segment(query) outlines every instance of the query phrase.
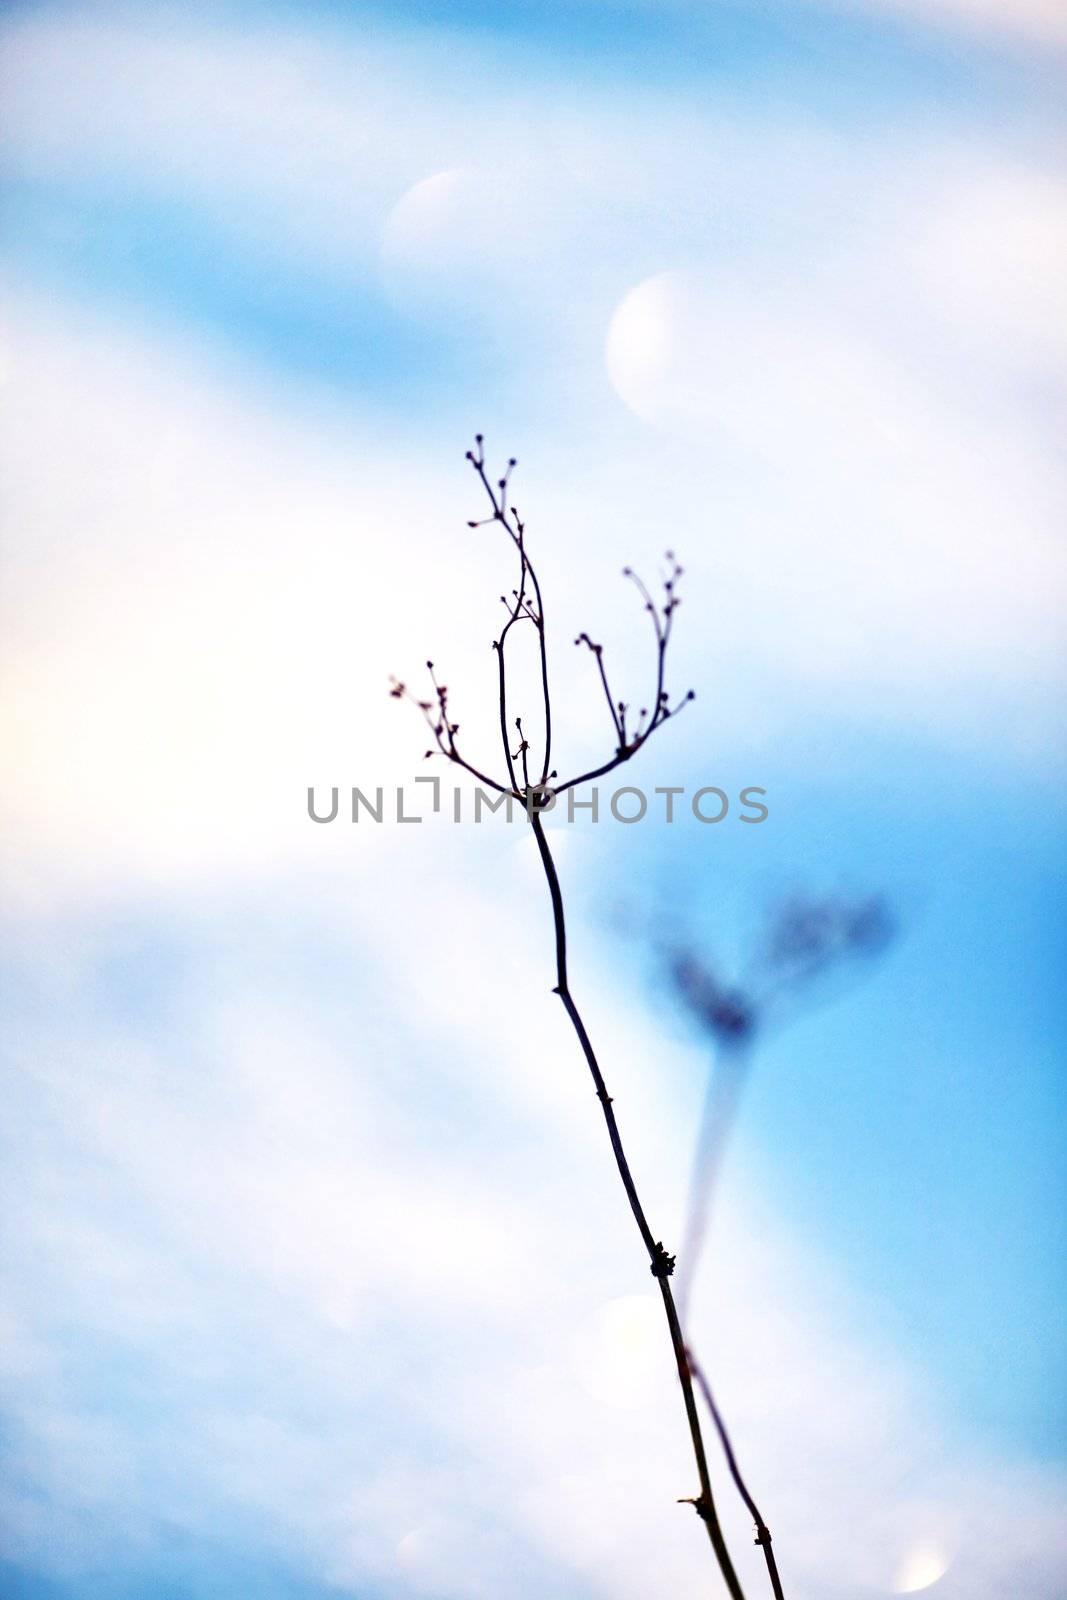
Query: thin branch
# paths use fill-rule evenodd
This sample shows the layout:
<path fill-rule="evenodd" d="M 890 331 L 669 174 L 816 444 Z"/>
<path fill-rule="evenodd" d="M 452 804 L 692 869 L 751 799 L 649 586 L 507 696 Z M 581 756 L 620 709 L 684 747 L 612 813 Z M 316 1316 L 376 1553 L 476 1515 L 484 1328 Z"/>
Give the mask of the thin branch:
<path fill-rule="evenodd" d="M 390 692 L 392 698 L 409 700 L 422 714 L 433 736 L 438 751 L 450 761 L 464 769 L 481 783 L 501 793 L 507 793 L 505 787 L 476 767 L 460 754 L 454 738 L 459 725 L 447 723 L 447 701 L 439 698 L 439 711 L 436 720 L 432 714 L 432 706 L 430 702 L 417 699 L 403 682 L 393 677 Z M 437 693 L 447 696 L 447 689 L 442 686 Z M 432 676 L 432 662 L 426 662 Z M 428 751 L 427 756 L 433 755 L 434 751 Z"/>
<path fill-rule="evenodd" d="M 669 718 L 677 716 L 687 704 L 697 697 L 691 689 L 673 709 L 668 710 L 664 704 L 658 716 L 654 716 L 645 732 L 603 764 L 566 781 L 553 786 L 555 793 L 559 794 L 606 775 L 631 759 L 645 744 L 653 731 Z"/>
<path fill-rule="evenodd" d="M 610 690 L 603 661 L 603 646 L 594 642 L 586 632 L 582 632 L 575 641 L 576 647 L 584 642 L 595 658 L 600 678 L 618 742 L 618 749 L 622 749 L 625 744 L 624 732 Z"/>
<path fill-rule="evenodd" d="M 715 1426 L 732 1479 L 756 1526 L 756 1542 L 763 1549 L 770 1579 L 774 1600 L 785 1600 L 773 1550 L 771 1533 L 741 1474 L 728 1432 L 705 1375 L 690 1345 L 686 1350 L 687 1365 L 696 1383 Z"/>
<path fill-rule="evenodd" d="M 525 550 L 523 523 L 514 507 L 510 507 L 515 526 L 509 520 L 506 493 L 511 473 L 517 464 L 516 458 L 510 458 L 504 477 L 498 480 L 499 500 L 486 474 L 483 435 L 476 435 L 477 454 L 470 450 L 467 455 L 483 485 L 493 510 L 492 520 L 499 521 L 510 535 L 520 555 L 520 584 L 512 622 L 522 610 L 534 621 L 538 638 L 545 732 L 545 742 L 541 784 L 547 781 L 551 760 L 552 720 L 543 601 L 537 574 Z M 536 615 L 524 605 L 526 576 L 532 583 L 537 604 Z M 502 678 L 505 639 L 511 622 L 505 627 L 498 643 Z M 506 729 L 505 691 L 502 681 L 500 692 L 503 725 Z"/>

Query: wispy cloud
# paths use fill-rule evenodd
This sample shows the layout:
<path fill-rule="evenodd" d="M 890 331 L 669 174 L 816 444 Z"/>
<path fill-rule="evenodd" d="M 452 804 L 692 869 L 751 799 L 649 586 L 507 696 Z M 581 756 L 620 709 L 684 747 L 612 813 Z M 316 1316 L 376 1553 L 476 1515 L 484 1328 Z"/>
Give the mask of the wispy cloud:
<path fill-rule="evenodd" d="M 427 951 L 407 982 L 418 1002 L 398 1008 L 413 909 L 367 861 L 347 890 L 294 899 L 290 891 L 152 914 L 177 954 L 165 973 L 166 1032 L 110 1011 L 103 976 L 108 939 L 51 916 L 35 924 L 37 981 L 63 985 L 65 1023 L 35 1008 L 18 1030 L 6 1159 L 21 1200 L 8 1224 L 9 1458 L 4 1495 L 9 1554 L 58 1573 L 128 1568 L 165 1538 L 202 1539 L 211 1527 L 354 1594 L 378 1580 L 392 1592 L 666 1595 L 699 1580 L 705 1552 L 669 1496 L 689 1489 L 668 1361 L 642 1343 L 642 1271 L 622 1231 L 597 1126 L 546 988 L 536 985 L 536 931 L 519 931 L 495 898 L 469 895 L 440 858 L 420 894 L 452 909 L 452 932 L 478 955 L 463 977 L 464 1047 L 455 1047 L 452 975 Z M 933 1389 L 879 1341 L 870 1315 L 735 1171 L 734 1198 L 716 1233 L 712 1279 L 698 1306 L 721 1391 L 767 1501 L 797 1595 L 886 1594 L 912 1549 L 933 1542 L 951 1564 L 941 1592 L 995 1600 L 1023 1569 L 1034 1598 L 1058 1592 L 1057 1480 L 1049 1472 L 985 1460 L 941 1418 Z M 642 1063 L 663 1060 L 663 1040 L 641 1009 L 592 987 L 592 1009 L 617 1018 L 600 1032 L 617 1068 L 614 1087 L 648 1185 L 679 1208 L 678 1121 L 649 1115 L 661 1094 Z M 595 1376 L 610 1363 L 629 1396 L 621 1409 Z M 519 1050 L 503 993 L 517 995 L 526 1020 Z M 749 1537 L 722 1490 L 742 1560 Z M 352 1000 L 349 969 L 364 973 Z"/>

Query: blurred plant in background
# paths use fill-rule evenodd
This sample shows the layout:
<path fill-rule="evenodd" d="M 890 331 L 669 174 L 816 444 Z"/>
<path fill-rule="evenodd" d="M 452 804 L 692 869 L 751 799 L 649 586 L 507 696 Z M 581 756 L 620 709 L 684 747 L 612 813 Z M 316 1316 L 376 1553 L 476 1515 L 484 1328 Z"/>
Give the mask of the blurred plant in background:
<path fill-rule="evenodd" d="M 707 1234 L 714 1192 L 741 1095 L 752 1068 L 754 1051 L 767 1031 L 780 1025 L 834 981 L 881 956 L 895 935 L 895 924 L 887 902 L 880 896 L 794 894 L 772 915 L 746 971 L 736 982 L 723 979 L 707 957 L 696 954 L 688 944 L 678 943 L 664 953 L 672 990 L 711 1045 L 712 1055 L 691 1174 L 677 1300 L 684 1325 Z M 740 1470 L 732 1440 L 692 1340 L 687 1331 L 686 1350 L 689 1368 L 716 1427 L 733 1480 L 756 1525 L 756 1542 L 763 1548 L 775 1600 L 783 1595 L 770 1532 Z"/>
<path fill-rule="evenodd" d="M 710 960 L 680 943 L 663 953 L 672 988 L 685 1010 L 713 1045 L 713 1065 L 708 1081 L 693 1167 L 682 1258 L 679 1298 L 684 1308 L 704 1243 L 712 1195 L 740 1096 L 752 1064 L 753 1051 L 764 1036 L 825 995 L 829 986 L 882 955 L 895 935 L 895 925 L 888 903 L 880 896 L 825 895 L 821 897 L 799 894 L 787 899 L 771 917 L 743 974 L 735 981 L 724 980 Z"/>

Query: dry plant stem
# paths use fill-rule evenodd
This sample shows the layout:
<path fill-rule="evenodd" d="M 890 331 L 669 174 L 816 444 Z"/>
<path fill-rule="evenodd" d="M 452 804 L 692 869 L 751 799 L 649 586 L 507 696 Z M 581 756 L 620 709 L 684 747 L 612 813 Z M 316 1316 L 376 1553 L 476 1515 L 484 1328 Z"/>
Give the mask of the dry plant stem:
<path fill-rule="evenodd" d="M 400 680 L 392 679 L 391 697 L 412 699 L 423 715 L 435 743 L 426 756 L 440 755 L 501 795 L 523 801 L 534 832 L 550 892 L 555 929 L 557 989 L 581 1045 L 603 1110 L 618 1170 L 663 1298 L 699 1479 L 699 1494 L 690 1500 L 705 1525 L 731 1600 L 745 1600 L 724 1541 L 713 1498 L 702 1433 L 681 1325 L 669 1279 L 676 1263 L 650 1231 L 627 1161 L 612 1106 L 593 1048 L 567 984 L 564 908 L 558 877 L 540 816 L 552 797 L 606 774 L 631 759 L 654 732 L 695 697 L 691 690 L 672 708 L 665 685 L 666 658 L 679 599 L 675 590 L 683 571 L 671 551 L 667 551 L 668 573 L 663 579 L 664 599 L 657 605 L 638 576 L 628 567 L 623 574 L 634 583 L 653 626 L 656 650 L 656 673 L 653 697 L 627 731 L 627 703 L 613 697 L 600 646 L 584 632 L 574 641 L 593 652 L 612 723 L 614 750 L 610 758 L 577 776 L 562 780 L 551 766 L 552 718 L 543 602 L 539 582 L 525 546 L 525 524 L 508 498 L 509 479 L 516 462 L 513 457 L 495 487 L 486 470 L 483 436 L 479 434 L 467 456 L 486 493 L 491 512 L 484 518 L 467 522 L 471 529 L 495 523 L 504 529 L 519 559 L 519 583 L 509 596 L 500 596 L 508 616 L 492 646 L 497 656 L 499 723 L 506 773 L 505 782 L 487 775 L 461 753 L 457 743 L 459 724 L 451 720 L 447 685 L 437 679 L 432 662 L 427 662 L 432 688 L 430 699 L 417 699 Z M 523 731 L 522 717 L 513 718 L 519 747 L 511 751 L 506 648 L 512 629 L 522 621 L 532 624 L 537 639 L 544 718 L 544 750 L 539 782 L 531 782 L 530 742 Z"/>
<path fill-rule="evenodd" d="M 785 1600 L 773 1551 L 771 1534 L 740 1472 L 729 1435 L 706 1378 L 691 1348 L 687 1348 L 686 1355 L 688 1370 L 696 1381 L 716 1429 L 734 1484 L 753 1518 L 756 1528 L 756 1541 L 763 1549 L 775 1600 Z"/>
<path fill-rule="evenodd" d="M 682 1392 L 700 1487 L 699 1495 L 692 1502 L 705 1526 L 731 1600 L 745 1600 L 725 1542 L 714 1501 L 688 1357 L 668 1275 L 674 1263 L 650 1229 L 628 1164 L 608 1090 L 586 1029 L 568 985 L 565 917 L 559 878 L 539 813 L 534 809 L 530 818 L 551 897 L 555 934 L 557 982 L 554 992 L 559 995 L 580 1043 L 600 1101 L 620 1177 L 661 1292 Z"/>

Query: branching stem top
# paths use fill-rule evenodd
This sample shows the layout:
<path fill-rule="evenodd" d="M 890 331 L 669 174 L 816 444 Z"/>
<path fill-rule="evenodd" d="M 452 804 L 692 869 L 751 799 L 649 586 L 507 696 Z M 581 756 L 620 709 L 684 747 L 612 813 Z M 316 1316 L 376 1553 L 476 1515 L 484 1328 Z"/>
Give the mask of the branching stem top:
<path fill-rule="evenodd" d="M 519 562 L 518 586 L 501 598 L 507 616 L 492 646 L 497 659 L 500 736 L 506 776 L 494 777 L 468 759 L 458 746 L 459 723 L 451 720 L 447 686 L 439 681 L 432 662 L 427 662 L 431 686 L 431 696 L 420 700 L 400 680 L 392 680 L 391 695 L 412 700 L 422 712 L 435 743 L 426 756 L 439 753 L 487 787 L 525 802 L 549 788 L 556 795 L 609 773 L 635 755 L 653 732 L 695 697 L 692 689 L 672 708 L 665 684 L 666 660 L 678 598 L 677 586 L 683 572 L 671 551 L 666 552 L 668 571 L 663 580 L 663 599 L 655 601 L 638 575 L 627 566 L 622 573 L 634 584 L 651 619 L 655 638 L 655 687 L 649 707 L 640 707 L 636 721 L 626 722 L 632 708 L 613 694 L 604 661 L 604 648 L 583 631 L 574 642 L 586 646 L 594 658 L 612 724 L 614 750 L 608 759 L 562 782 L 551 765 L 553 729 L 544 607 L 539 580 L 526 546 L 525 524 L 509 497 L 509 484 L 517 460 L 510 458 L 503 475 L 494 481 L 487 470 L 483 436 L 479 434 L 466 456 L 484 488 L 491 510 L 487 516 L 467 522 L 470 528 L 499 524 L 513 543 Z M 536 632 L 543 711 L 544 740 L 540 763 L 534 757 L 519 716 L 509 723 L 507 649 L 512 629 L 527 622 Z M 517 747 L 513 749 L 513 730 L 518 734 Z"/>

